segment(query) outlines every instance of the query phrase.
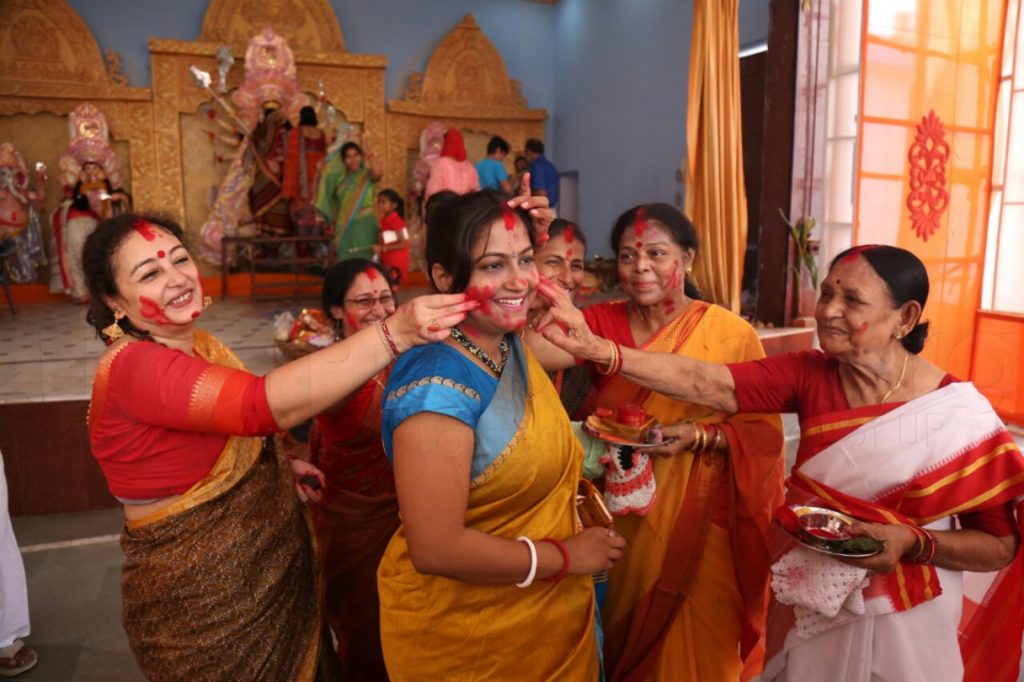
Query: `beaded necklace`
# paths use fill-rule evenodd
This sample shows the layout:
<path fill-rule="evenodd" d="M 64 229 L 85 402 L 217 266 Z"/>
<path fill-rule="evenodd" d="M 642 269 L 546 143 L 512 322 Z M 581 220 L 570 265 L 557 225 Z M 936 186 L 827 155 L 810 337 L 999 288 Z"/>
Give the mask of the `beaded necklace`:
<path fill-rule="evenodd" d="M 507 338 L 503 337 L 499 345 L 499 349 L 501 356 L 501 365 L 497 363 L 490 357 L 478 346 L 474 343 L 456 326 L 451 328 L 451 336 L 458 343 L 487 366 L 491 371 L 500 376 L 507 361 L 509 350 L 509 343 Z"/>

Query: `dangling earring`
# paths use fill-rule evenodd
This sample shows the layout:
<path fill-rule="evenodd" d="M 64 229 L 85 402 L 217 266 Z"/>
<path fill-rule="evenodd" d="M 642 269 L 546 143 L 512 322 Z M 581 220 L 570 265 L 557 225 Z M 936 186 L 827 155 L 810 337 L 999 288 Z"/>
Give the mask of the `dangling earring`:
<path fill-rule="evenodd" d="M 113 313 L 114 319 L 113 323 L 102 329 L 102 333 L 112 342 L 124 336 L 125 333 L 119 325 L 119 321 L 126 315 L 120 311 L 116 311 Z"/>
<path fill-rule="evenodd" d="M 209 307 L 213 304 L 213 300 L 211 296 L 204 296 L 203 299 L 203 304 L 202 306 L 204 310 Z"/>

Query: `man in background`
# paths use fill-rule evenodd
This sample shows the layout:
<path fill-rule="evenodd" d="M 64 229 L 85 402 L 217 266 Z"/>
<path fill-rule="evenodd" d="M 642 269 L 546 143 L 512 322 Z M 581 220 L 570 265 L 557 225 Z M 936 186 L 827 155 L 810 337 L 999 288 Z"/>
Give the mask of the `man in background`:
<path fill-rule="evenodd" d="M 559 196 L 559 174 L 556 168 L 544 155 L 544 142 L 531 137 L 525 144 L 525 155 L 530 164 L 530 184 L 532 196 L 546 196 L 549 200 L 549 205 L 552 209 L 557 207 Z"/>
<path fill-rule="evenodd" d="M 493 136 L 487 144 L 487 156 L 476 164 L 481 189 L 491 188 L 500 189 L 507 193 L 511 193 L 512 187 L 503 163 L 510 150 L 508 142 L 500 136 Z"/>

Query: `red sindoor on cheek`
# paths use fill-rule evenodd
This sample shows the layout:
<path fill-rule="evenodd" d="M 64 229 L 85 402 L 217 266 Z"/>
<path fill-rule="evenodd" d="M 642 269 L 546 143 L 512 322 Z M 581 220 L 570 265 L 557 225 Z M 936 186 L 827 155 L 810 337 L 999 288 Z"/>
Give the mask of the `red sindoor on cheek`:
<path fill-rule="evenodd" d="M 480 305 L 480 310 L 485 314 L 490 315 L 492 311 L 492 300 L 494 296 L 494 289 L 490 286 L 478 287 L 474 286 L 468 288 L 465 293 L 467 301 L 477 301 Z"/>
<path fill-rule="evenodd" d="M 140 296 L 139 301 L 141 306 L 140 313 L 142 316 L 158 324 L 171 324 L 171 322 L 165 315 L 161 307 L 156 302 L 149 298 L 144 296 Z"/>

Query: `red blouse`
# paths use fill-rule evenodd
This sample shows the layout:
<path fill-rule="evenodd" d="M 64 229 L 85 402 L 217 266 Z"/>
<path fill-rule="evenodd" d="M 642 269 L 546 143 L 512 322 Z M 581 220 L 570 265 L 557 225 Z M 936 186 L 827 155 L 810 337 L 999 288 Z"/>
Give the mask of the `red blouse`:
<path fill-rule="evenodd" d="M 733 377 L 739 412 L 776 412 L 797 413 L 801 422 L 817 415 L 851 409 L 842 386 L 837 360 L 818 349 L 772 356 L 759 360 L 727 365 Z M 984 531 L 996 536 L 1010 536 L 1016 533 L 1013 503 L 1002 506 L 958 516 L 962 526 Z M 960 380 L 947 373 L 940 384 L 940 388 Z"/>
<path fill-rule="evenodd" d="M 114 352 L 106 379 L 101 381 L 102 370 L 98 370 L 94 385 L 90 419 L 90 439 L 93 452 L 107 480 L 112 494 L 125 500 L 150 500 L 185 492 L 208 474 L 224 448 L 229 435 L 258 436 L 271 434 L 280 430 L 271 413 L 265 391 L 265 379 L 243 371 L 214 364 L 153 342 L 130 342 Z"/>

